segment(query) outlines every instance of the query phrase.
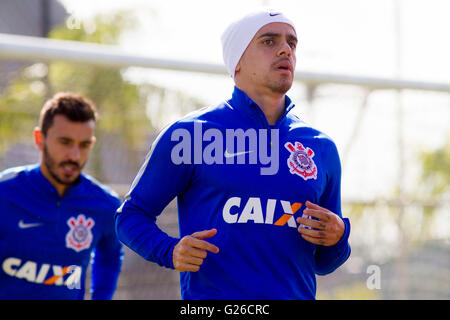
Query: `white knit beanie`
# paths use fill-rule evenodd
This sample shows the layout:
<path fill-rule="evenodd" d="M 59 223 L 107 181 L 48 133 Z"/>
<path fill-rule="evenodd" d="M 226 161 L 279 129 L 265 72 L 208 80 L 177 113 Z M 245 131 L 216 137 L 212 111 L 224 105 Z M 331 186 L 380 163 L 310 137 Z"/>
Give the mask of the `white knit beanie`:
<path fill-rule="evenodd" d="M 262 9 L 255 12 L 248 14 L 229 25 L 222 35 L 221 39 L 222 43 L 223 57 L 228 73 L 234 78 L 236 66 L 244 52 L 256 33 L 264 26 L 270 23 L 277 22 L 285 23 L 291 25 L 295 29 L 294 24 L 283 13 L 269 9 Z"/>

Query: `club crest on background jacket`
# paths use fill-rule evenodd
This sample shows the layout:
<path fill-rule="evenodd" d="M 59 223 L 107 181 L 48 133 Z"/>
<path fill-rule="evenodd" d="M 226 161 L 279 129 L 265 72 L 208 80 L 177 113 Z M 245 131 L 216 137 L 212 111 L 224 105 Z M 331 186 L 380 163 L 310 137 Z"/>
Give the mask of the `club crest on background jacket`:
<path fill-rule="evenodd" d="M 93 237 L 91 230 L 95 224 L 94 220 L 90 218 L 86 219 L 86 218 L 83 214 L 79 214 L 76 218 L 72 217 L 68 219 L 67 223 L 70 229 L 66 236 L 66 247 L 74 249 L 77 252 L 79 252 L 90 247 Z"/>

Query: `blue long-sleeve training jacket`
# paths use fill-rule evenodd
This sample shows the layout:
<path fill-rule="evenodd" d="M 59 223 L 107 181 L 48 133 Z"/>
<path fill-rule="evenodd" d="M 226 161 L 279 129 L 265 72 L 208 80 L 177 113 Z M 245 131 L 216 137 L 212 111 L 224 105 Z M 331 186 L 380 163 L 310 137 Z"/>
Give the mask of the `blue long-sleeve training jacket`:
<path fill-rule="evenodd" d="M 350 254 L 349 238 L 350 222 L 344 217 L 345 233 L 337 244 L 328 247 L 313 244 L 303 239 L 297 229 L 296 218 L 302 215 L 307 199 L 341 216 L 340 186 L 341 168 L 336 146 L 328 136 L 308 126 L 296 116 L 289 112 L 294 106 L 286 95 L 285 112 L 274 126 L 269 125 L 261 109 L 242 91 L 235 87 L 232 98 L 216 106 L 208 107 L 187 116 L 164 129 L 155 140 L 122 205 L 116 213 L 116 230 L 121 241 L 147 260 L 173 269 L 172 253 L 178 239 L 169 236 L 157 226 L 156 219 L 170 201 L 177 196 L 180 237 L 199 231 L 216 228 L 218 234 L 207 240 L 220 248 L 217 254 L 209 252 L 198 272 L 180 272 L 180 279 L 182 299 L 314 299 L 316 291 L 316 274 L 323 275 L 332 272 L 346 261 Z"/>
<path fill-rule="evenodd" d="M 122 263 L 123 251 L 115 233 L 113 216 L 120 204 L 120 199 L 107 187 L 102 185 L 92 178 L 82 174 L 76 184 L 69 187 L 65 195 L 61 197 L 56 190 L 42 174 L 38 164 L 8 169 L 0 173 L 0 299 L 34 300 L 41 299 L 84 299 L 86 271 L 92 254 L 91 285 L 92 299 L 111 299 L 115 290 Z"/>

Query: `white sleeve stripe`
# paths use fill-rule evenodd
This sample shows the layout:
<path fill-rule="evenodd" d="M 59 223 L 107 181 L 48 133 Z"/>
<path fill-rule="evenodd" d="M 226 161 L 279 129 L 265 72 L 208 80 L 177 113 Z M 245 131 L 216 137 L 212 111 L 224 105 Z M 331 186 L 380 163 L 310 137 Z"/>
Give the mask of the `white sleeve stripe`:
<path fill-rule="evenodd" d="M 11 172 L 0 173 L 0 182 L 12 179 L 16 177 L 19 173 L 19 171 L 13 172 L 15 171 L 9 171 Z"/>
<path fill-rule="evenodd" d="M 19 173 L 23 171 L 27 170 L 35 166 L 33 165 L 27 165 L 23 166 L 19 166 L 6 169 L 4 171 L 0 172 L 0 182 L 12 179 L 18 176 Z"/>

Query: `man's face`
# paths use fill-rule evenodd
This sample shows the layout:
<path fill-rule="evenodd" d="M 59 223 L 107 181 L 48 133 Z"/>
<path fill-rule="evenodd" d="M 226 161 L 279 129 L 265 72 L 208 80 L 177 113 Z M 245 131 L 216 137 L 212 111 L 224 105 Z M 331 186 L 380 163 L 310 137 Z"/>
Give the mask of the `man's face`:
<path fill-rule="evenodd" d="M 35 137 L 37 146 L 42 151 L 41 162 L 41 168 L 43 173 L 50 181 L 54 185 L 62 185 L 67 186 L 73 184 L 78 178 L 82 169 L 86 163 L 95 140 L 94 134 L 95 124 L 94 119 L 87 122 L 72 122 L 62 115 L 56 115 L 52 125 L 48 130 L 45 138 L 39 130 L 35 130 Z"/>
<path fill-rule="evenodd" d="M 295 31 L 289 24 L 281 23 L 271 23 L 262 27 L 255 35 L 246 49 L 237 66 L 235 75 L 236 83 L 242 83 L 244 88 L 249 86 L 256 89 L 268 89 L 276 93 L 284 94 L 290 89 L 294 78 L 294 72 L 296 64 L 296 53 L 297 39 Z"/>

